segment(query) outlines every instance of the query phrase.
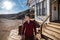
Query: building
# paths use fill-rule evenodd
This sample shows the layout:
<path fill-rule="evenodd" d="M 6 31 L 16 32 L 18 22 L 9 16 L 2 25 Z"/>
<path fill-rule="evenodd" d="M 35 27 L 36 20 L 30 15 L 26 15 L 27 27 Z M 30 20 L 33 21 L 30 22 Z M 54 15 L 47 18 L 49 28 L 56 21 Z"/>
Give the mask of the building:
<path fill-rule="evenodd" d="M 60 11 L 59 7 L 60 3 L 59 4 L 59 0 L 28 0 L 28 6 L 32 9 L 34 9 L 35 13 L 35 20 L 38 21 L 42 21 L 49 15 L 51 15 L 48 21 L 48 22 L 53 21 L 60 21 L 60 14 L 59 9 Z"/>
<path fill-rule="evenodd" d="M 60 0 L 28 0 L 27 4 L 30 8 L 31 11 L 33 9 L 35 13 L 35 20 L 40 23 L 43 23 L 43 26 L 41 26 L 41 34 L 45 35 L 45 39 L 48 40 L 50 39 L 53 40 L 51 39 L 56 40 L 60 40 Z M 47 24 L 46 25 L 46 23 L 47 23 Z"/>

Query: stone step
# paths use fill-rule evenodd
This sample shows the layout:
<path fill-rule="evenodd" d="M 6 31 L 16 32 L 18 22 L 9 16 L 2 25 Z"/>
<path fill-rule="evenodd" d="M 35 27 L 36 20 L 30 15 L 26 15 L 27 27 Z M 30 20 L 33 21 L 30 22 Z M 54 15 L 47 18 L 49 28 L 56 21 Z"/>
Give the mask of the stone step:
<path fill-rule="evenodd" d="M 44 31 L 43 30 L 42 34 L 54 40 L 60 40 L 59 38 L 57 38 L 53 35 L 48 32 Z"/>
<path fill-rule="evenodd" d="M 58 28 L 53 27 L 49 26 L 46 27 L 46 28 L 52 31 L 60 34 L 60 29 Z"/>
<path fill-rule="evenodd" d="M 60 26 L 60 23 L 58 23 L 50 22 L 49 24 L 53 25 Z"/>
<path fill-rule="evenodd" d="M 55 36 L 55 37 L 60 39 L 60 34 L 56 32 L 52 31 L 48 29 L 44 29 L 44 31 L 54 36 Z"/>
<path fill-rule="evenodd" d="M 47 24 L 47 25 L 55 28 L 60 29 L 60 26 L 55 25 L 51 24 Z"/>

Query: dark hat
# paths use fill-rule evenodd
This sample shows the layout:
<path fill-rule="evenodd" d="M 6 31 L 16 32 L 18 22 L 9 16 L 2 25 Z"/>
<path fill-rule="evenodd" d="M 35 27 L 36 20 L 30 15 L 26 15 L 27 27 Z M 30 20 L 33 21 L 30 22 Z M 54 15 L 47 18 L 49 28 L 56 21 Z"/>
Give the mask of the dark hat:
<path fill-rule="evenodd" d="M 30 14 L 29 14 L 24 15 L 30 17 Z"/>

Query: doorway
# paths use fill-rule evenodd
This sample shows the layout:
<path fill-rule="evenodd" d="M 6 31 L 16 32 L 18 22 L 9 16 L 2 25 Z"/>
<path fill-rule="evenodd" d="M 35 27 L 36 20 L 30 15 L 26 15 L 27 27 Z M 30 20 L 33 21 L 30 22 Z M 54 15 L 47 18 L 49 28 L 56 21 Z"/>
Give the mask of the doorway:
<path fill-rule="evenodd" d="M 60 0 L 58 0 L 58 15 L 59 17 L 58 18 L 60 22 Z"/>
<path fill-rule="evenodd" d="M 53 1 L 51 4 L 51 19 L 49 19 L 53 22 L 55 22 L 60 23 L 60 5 L 59 1 L 55 0 L 57 1 Z"/>

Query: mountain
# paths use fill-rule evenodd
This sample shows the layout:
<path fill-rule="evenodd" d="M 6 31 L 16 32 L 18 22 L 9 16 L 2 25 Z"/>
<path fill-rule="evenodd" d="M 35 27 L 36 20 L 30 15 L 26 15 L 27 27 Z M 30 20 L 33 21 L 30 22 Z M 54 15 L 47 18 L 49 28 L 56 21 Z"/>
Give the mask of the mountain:
<path fill-rule="evenodd" d="M 0 18 L 12 19 L 23 19 L 25 15 L 25 14 L 29 12 L 29 8 L 28 10 L 25 10 L 25 11 L 13 14 L 2 14 L 1 13 Z"/>

